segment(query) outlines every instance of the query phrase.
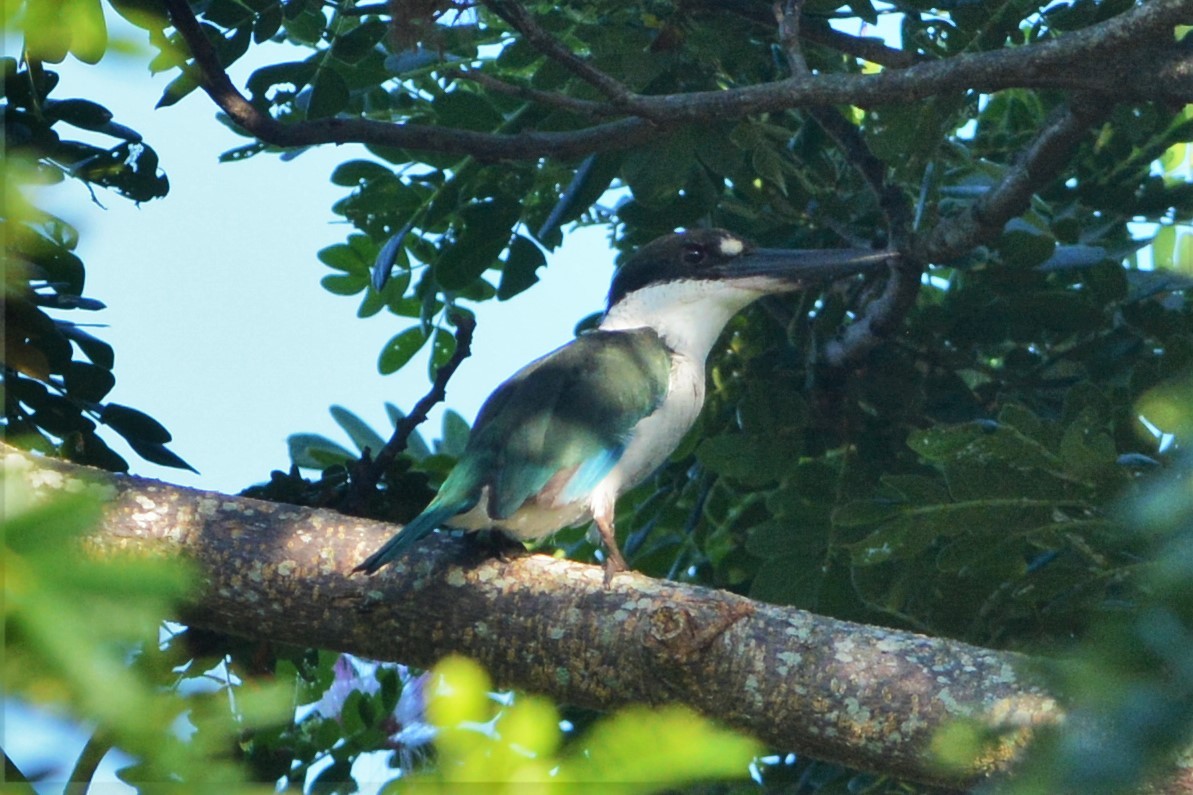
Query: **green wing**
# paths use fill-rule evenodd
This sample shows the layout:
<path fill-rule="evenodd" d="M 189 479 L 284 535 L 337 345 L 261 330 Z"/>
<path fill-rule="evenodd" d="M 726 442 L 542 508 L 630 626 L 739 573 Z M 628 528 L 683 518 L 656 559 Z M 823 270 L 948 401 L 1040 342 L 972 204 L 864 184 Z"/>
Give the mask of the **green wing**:
<path fill-rule="evenodd" d="M 506 519 L 559 472 L 573 472 L 565 492 L 577 497 L 584 495 L 610 471 L 622 455 L 631 428 L 658 407 L 665 396 L 670 372 L 670 353 L 660 337 L 648 328 L 624 332 L 598 331 L 582 335 L 569 344 L 531 363 L 500 386 L 482 407 L 457 471 L 479 493 L 479 486 L 491 486 L 490 516 Z"/>

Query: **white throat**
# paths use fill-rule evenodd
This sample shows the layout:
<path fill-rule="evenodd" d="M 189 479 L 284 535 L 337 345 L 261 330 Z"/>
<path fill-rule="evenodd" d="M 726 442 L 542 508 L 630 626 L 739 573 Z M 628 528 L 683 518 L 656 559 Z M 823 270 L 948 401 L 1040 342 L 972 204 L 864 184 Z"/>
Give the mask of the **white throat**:
<path fill-rule="evenodd" d="M 688 357 L 702 367 L 711 349 L 727 323 L 737 312 L 771 290 L 744 283 L 688 280 L 651 285 L 630 293 L 608 310 L 598 326 L 602 330 L 626 330 L 638 328 L 653 328 L 675 353 Z"/>

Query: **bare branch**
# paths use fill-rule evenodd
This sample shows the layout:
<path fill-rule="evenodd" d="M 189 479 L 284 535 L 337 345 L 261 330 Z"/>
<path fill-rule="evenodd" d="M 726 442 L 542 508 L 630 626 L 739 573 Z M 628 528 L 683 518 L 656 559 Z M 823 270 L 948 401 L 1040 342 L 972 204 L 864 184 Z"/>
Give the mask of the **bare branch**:
<path fill-rule="evenodd" d="M 924 782 L 957 786 L 1005 769 L 1035 727 L 1057 722 L 1061 710 L 1049 694 L 1017 673 L 1028 658 L 951 641 L 830 619 L 713 590 L 623 573 L 606 587 L 599 567 L 538 555 L 479 560 L 470 543 L 436 533 L 380 575 L 367 579 L 349 574 L 357 561 L 396 529 L 392 525 L 318 510 L 202 492 L 33 457 L 5 448 L 6 475 L 32 491 L 52 489 L 100 491 L 110 498 L 100 527 L 86 542 L 96 556 L 124 552 L 188 558 L 198 566 L 204 583 L 185 608 L 185 623 L 229 633 L 428 666 L 448 653 L 460 653 L 481 661 L 499 683 L 590 708 L 609 709 L 631 703 L 683 703 L 780 748 Z M 944 772 L 933 762 L 931 738 L 941 726 L 964 717 L 1005 733 L 997 746 L 967 771 Z"/>
<path fill-rule="evenodd" d="M 358 143 L 402 147 L 416 150 L 468 154 L 482 160 L 509 159 L 531 159 L 547 156 L 567 157 L 614 149 L 632 148 L 660 137 L 661 131 L 643 119 L 624 119 L 575 131 L 493 134 L 428 125 L 381 122 L 367 119 L 333 118 L 283 124 L 251 104 L 233 85 L 186 0 L 164 0 L 172 22 L 190 48 L 202 88 L 233 122 L 265 143 L 281 147 L 297 147 L 324 144 Z"/>
<path fill-rule="evenodd" d="M 911 259 L 920 262 L 946 262 L 963 254 L 977 245 L 990 242 L 1000 235 L 1006 223 L 1026 210 L 1034 193 L 1054 178 L 1068 161 L 1072 151 L 1085 136 L 1089 128 L 1106 117 L 1112 108 L 1107 104 L 1090 97 L 1078 97 L 1040 132 L 1031 145 L 995 186 L 959 216 L 945 219 L 926 234 L 913 241 L 910 250 Z"/>
<path fill-rule="evenodd" d="M 998 237 L 1008 221 L 1026 210 L 1033 194 L 1054 178 L 1069 160 L 1070 155 L 1090 127 L 1110 112 L 1111 106 L 1088 97 L 1080 97 L 1041 132 L 1016 164 L 1010 168 L 997 185 L 959 216 L 944 219 L 927 234 L 895 246 L 905 254 L 895 265 L 882 295 L 868 304 L 862 317 L 844 329 L 840 336 L 826 344 L 822 356 L 832 366 L 846 366 L 893 334 L 915 301 L 924 264 L 946 262 Z M 906 231 L 910 212 L 902 196 L 900 227 Z"/>
<path fill-rule="evenodd" d="M 864 313 L 837 338 L 827 342 L 820 356 L 832 367 L 843 368 L 860 359 L 898 327 L 915 302 L 918 293 L 923 264 L 902 256 L 893 260 L 891 271 L 882 295 L 866 303 Z M 845 119 L 834 107 L 810 106 L 805 110 L 828 133 L 859 173 L 875 197 L 886 219 L 890 248 L 901 251 L 906 249 L 910 232 L 912 209 L 906 196 L 898 187 L 887 183 L 885 163 L 875 156 L 856 127 Z M 775 11 L 780 36 L 793 77 L 806 79 L 811 76 L 799 45 L 799 27 L 801 0 L 788 0 L 782 9 L 776 2 Z"/>
<path fill-rule="evenodd" d="M 888 280 L 881 295 L 867 302 L 862 316 L 845 328 L 841 335 L 825 343 L 821 356 L 831 367 L 842 368 L 856 362 L 896 330 L 915 303 L 925 262 L 904 255 L 893 262 Z M 834 108 L 814 107 L 807 111 L 834 140 L 861 175 L 877 199 L 887 222 L 890 249 L 902 252 L 908 251 L 912 214 L 911 202 L 899 187 L 886 182 L 886 165 L 874 155 L 856 127 L 850 123 Z"/>
<path fill-rule="evenodd" d="M 232 84 L 185 0 L 164 0 L 174 25 L 192 50 L 202 87 L 239 127 L 269 144 L 284 147 L 353 142 L 470 155 L 483 159 L 534 159 L 546 156 L 566 157 L 637 146 L 664 136 L 671 126 L 740 118 L 754 114 L 815 105 L 851 104 L 866 107 L 914 101 L 933 95 L 969 90 L 992 92 L 1010 88 L 1047 88 L 1098 93 L 1107 98 L 1187 103 L 1193 100 L 1193 52 L 1172 40 L 1172 26 L 1193 17 L 1191 0 L 1151 0 L 1100 24 L 1046 42 L 1010 49 L 972 54 L 869 74 L 827 74 L 808 79 L 795 78 L 729 90 L 653 96 L 628 93 L 614 80 L 603 85 L 622 110 L 633 116 L 577 130 L 507 134 L 487 133 L 407 123 L 388 123 L 364 119 L 334 118 L 282 124 L 250 103 Z"/>

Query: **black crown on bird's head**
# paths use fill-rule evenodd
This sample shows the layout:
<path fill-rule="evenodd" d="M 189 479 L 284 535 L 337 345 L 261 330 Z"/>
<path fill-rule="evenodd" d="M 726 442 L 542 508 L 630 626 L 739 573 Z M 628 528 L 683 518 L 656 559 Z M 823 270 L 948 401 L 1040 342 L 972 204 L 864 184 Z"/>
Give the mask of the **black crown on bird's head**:
<path fill-rule="evenodd" d="M 611 283 L 607 304 L 611 307 L 630 293 L 653 284 L 706 278 L 710 280 L 722 278 L 722 272 L 718 268 L 727 264 L 755 247 L 749 241 L 724 229 L 693 229 L 665 235 L 648 243 L 629 256 L 617 270 Z"/>

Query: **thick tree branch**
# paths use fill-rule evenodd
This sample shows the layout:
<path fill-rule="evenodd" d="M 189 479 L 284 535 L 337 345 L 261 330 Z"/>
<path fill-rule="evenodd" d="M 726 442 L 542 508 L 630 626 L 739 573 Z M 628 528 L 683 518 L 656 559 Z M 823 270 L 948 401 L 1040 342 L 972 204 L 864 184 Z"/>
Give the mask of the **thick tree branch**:
<path fill-rule="evenodd" d="M 85 542 L 96 557 L 124 553 L 188 558 L 197 565 L 203 583 L 179 617 L 191 625 L 262 640 L 344 651 L 426 667 L 452 652 L 478 659 L 501 685 L 546 694 L 559 701 L 604 710 L 631 703 L 683 703 L 779 748 L 886 774 L 947 787 L 965 786 L 1008 770 L 1035 729 L 1060 723 L 1064 711 L 1050 694 L 1023 673 L 1037 663 L 1022 655 L 831 619 L 703 588 L 624 573 L 605 587 L 601 568 L 534 554 L 503 561 L 478 555 L 475 546 L 440 533 L 373 579 L 350 574 L 354 565 L 394 530 L 393 525 L 317 510 L 199 491 L 38 457 L 2 445 L 6 486 L 49 496 L 58 491 L 95 493 L 108 503 L 100 526 Z M 937 730 L 958 720 L 977 722 L 999 736 L 967 770 L 942 770 L 929 748 Z M 1191 769 L 1178 765 L 1140 790 L 1151 795 L 1187 794 Z"/>
<path fill-rule="evenodd" d="M 1010 88 L 1055 89 L 1095 93 L 1114 100 L 1150 100 L 1179 103 L 1193 102 L 1193 50 L 1173 40 L 1173 25 L 1193 21 L 1193 0 L 1152 0 L 1102 23 L 1043 43 L 928 62 L 869 75 L 826 74 L 728 90 L 652 96 L 624 93 L 616 86 L 604 85 L 604 90 L 629 117 L 572 131 L 505 134 L 485 133 L 409 123 L 388 123 L 365 119 L 333 118 L 283 124 L 252 104 L 233 86 L 186 0 L 164 0 L 173 23 L 191 50 L 201 86 L 233 122 L 268 144 L 283 147 L 352 142 L 472 155 L 484 159 L 524 159 L 551 156 L 566 157 L 637 146 L 665 134 L 672 125 L 705 123 L 812 105 L 852 104 L 862 107 L 911 102 L 933 95 L 969 91 L 993 92 Z"/>
<path fill-rule="evenodd" d="M 164 0 L 172 22 L 191 50 L 201 87 L 235 124 L 267 144 L 284 148 L 328 144 L 359 143 L 470 155 L 480 159 L 522 159 L 546 156 L 568 157 L 598 151 L 633 147 L 659 137 L 660 131 L 644 120 L 629 118 L 567 132 L 531 132 L 512 134 L 494 134 L 419 124 L 381 122 L 368 119 L 330 118 L 283 124 L 252 104 L 232 83 L 186 0 Z"/>
<path fill-rule="evenodd" d="M 1025 657 L 897 631 L 842 622 L 729 594 L 625 573 L 604 588 L 601 568 L 532 554 L 503 561 L 478 556 L 471 544 L 442 535 L 433 536 L 407 557 L 373 578 L 350 575 L 352 567 L 395 529 L 391 525 L 318 510 L 202 492 L 32 457 L 6 448 L 8 478 L 22 477 L 29 488 L 101 491 L 110 499 L 103 523 L 87 544 L 99 556 L 123 551 L 192 559 L 205 581 L 182 617 L 190 624 L 255 638 L 344 651 L 425 666 L 454 651 L 478 659 L 499 682 L 582 706 L 607 709 L 634 702 L 682 702 L 778 747 L 920 781 L 955 785 L 1003 770 L 1035 726 L 1054 723 L 1061 713 L 1051 696 L 1021 676 Z M 947 774 L 936 768 L 928 747 L 937 729 L 963 717 L 1007 732 L 999 746 L 971 770 Z"/>

